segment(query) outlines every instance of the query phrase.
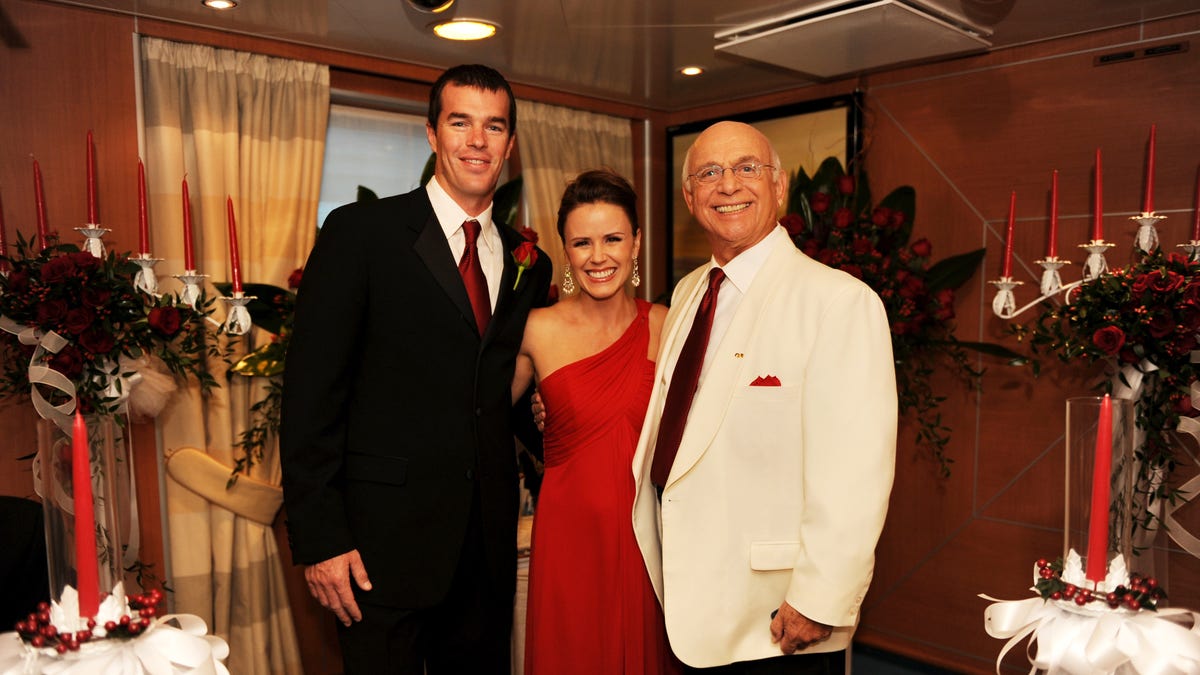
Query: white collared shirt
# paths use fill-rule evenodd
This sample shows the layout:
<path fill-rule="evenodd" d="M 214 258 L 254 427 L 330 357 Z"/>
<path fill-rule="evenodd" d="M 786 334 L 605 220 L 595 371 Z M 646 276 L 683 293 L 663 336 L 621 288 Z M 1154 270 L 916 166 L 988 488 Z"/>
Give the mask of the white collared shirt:
<path fill-rule="evenodd" d="M 427 194 L 436 217 L 446 237 L 456 264 L 461 259 L 465 246 L 465 236 L 461 227 L 465 221 L 474 219 L 480 223 L 481 231 L 477 244 L 481 266 L 487 280 L 492 311 L 494 312 L 497 304 L 504 263 L 504 250 L 503 241 L 492 219 L 492 205 L 476 216 L 469 215 L 460 207 L 440 185 L 435 175 L 426 185 Z"/>
<path fill-rule="evenodd" d="M 760 241 L 736 256 L 722 267 L 717 264 L 715 258 L 710 259 L 711 267 L 721 267 L 726 276 L 720 288 L 709 339 L 701 372 L 701 378 L 709 366 L 725 333 L 729 327 L 739 305 L 770 253 L 777 237 L 787 237 L 786 230 L 778 225 Z"/>

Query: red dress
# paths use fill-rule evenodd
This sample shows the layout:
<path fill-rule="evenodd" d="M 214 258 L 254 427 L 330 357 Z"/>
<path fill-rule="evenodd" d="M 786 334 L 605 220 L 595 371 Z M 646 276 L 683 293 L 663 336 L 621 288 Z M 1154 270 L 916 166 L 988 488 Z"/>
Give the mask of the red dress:
<path fill-rule="evenodd" d="M 554 371 L 540 382 L 539 391 L 549 412 L 544 435 L 545 472 L 534 520 L 527 613 L 525 675 L 580 675 L 661 674 L 669 657 L 661 613 L 631 527 L 633 492 L 632 460 L 652 387 L 655 363 L 647 358 L 650 304 L 638 299 L 636 317 L 622 336 L 602 351 Z"/>

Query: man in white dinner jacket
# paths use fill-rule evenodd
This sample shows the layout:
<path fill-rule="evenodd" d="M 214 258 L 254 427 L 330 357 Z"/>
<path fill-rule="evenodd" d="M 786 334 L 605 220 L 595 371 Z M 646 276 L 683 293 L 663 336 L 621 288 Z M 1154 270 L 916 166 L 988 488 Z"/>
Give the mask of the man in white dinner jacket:
<path fill-rule="evenodd" d="M 871 289 L 853 277 L 812 260 L 796 248 L 776 218 L 787 192 L 788 177 L 769 141 L 750 125 L 723 121 L 702 132 L 684 162 L 684 197 L 690 210 L 708 235 L 714 257 L 677 284 L 663 331 L 653 393 L 633 464 L 636 491 L 632 521 L 653 585 L 663 606 L 671 647 L 690 672 L 741 673 L 840 673 L 873 571 L 875 547 L 884 522 L 894 472 L 897 402 L 889 328 L 883 304 Z M 708 294 L 716 295 L 697 385 L 685 384 L 683 357 L 696 318 Z"/>

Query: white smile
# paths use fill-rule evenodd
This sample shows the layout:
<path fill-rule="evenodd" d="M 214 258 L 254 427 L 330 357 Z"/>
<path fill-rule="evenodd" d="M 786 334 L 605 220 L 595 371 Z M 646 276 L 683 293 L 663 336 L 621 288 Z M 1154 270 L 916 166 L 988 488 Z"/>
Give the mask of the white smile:
<path fill-rule="evenodd" d="M 720 213 L 725 214 L 737 212 L 744 210 L 750 207 L 750 203 L 738 203 L 740 204 L 723 205 L 714 207 L 717 212 Z"/>
<path fill-rule="evenodd" d="M 610 279 L 616 272 L 616 268 L 611 268 L 606 270 L 591 270 L 585 271 L 588 277 L 595 280 L 602 281 Z"/>

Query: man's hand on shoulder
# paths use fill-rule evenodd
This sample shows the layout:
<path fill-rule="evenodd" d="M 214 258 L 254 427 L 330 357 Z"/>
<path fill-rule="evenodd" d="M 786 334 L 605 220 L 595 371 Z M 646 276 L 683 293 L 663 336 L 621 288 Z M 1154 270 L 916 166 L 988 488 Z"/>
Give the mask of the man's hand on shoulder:
<path fill-rule="evenodd" d="M 783 654 L 789 655 L 829 638 L 833 627 L 810 620 L 784 601 L 771 620 L 770 628 L 773 642 L 778 643 Z"/>
<path fill-rule="evenodd" d="M 351 577 L 360 589 L 368 592 L 372 587 L 358 551 L 356 549 L 327 560 L 305 567 L 304 574 L 310 592 L 321 605 L 332 611 L 344 625 L 349 626 L 355 621 L 361 621 L 362 616 L 353 594 L 350 584 Z"/>

